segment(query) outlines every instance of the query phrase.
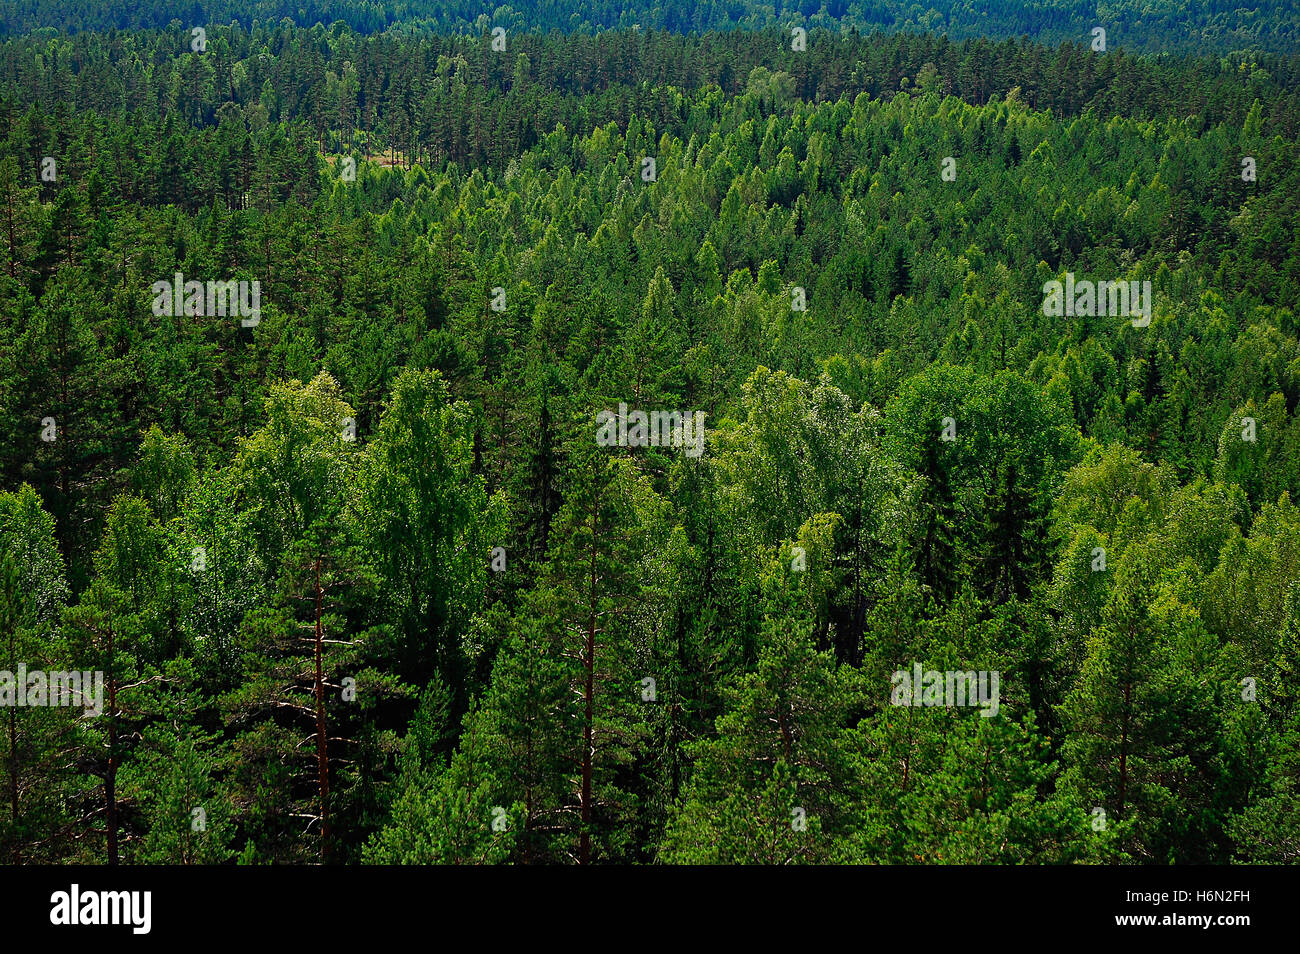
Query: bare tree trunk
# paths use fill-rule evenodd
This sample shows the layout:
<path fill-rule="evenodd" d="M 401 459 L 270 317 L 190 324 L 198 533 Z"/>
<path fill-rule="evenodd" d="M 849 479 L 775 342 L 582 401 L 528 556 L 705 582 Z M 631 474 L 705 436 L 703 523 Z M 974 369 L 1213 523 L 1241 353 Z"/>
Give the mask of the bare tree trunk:
<path fill-rule="evenodd" d="M 114 669 L 114 634 L 111 622 L 108 631 L 108 657 L 109 661 L 108 684 L 108 764 L 105 779 L 105 794 L 106 804 L 108 865 L 115 865 L 119 863 L 118 847 L 117 810 L 115 787 L 117 766 L 116 753 L 117 732 L 116 685 Z"/>
<path fill-rule="evenodd" d="M 580 864 L 589 865 L 591 854 L 590 835 L 593 765 L 593 734 L 595 675 L 595 638 L 597 619 L 596 594 L 596 540 L 599 502 L 598 498 L 592 509 L 592 538 L 590 554 L 588 621 L 586 632 L 584 712 L 581 806 Z"/>
<path fill-rule="evenodd" d="M 16 709 L 11 707 L 9 714 L 9 741 L 10 793 L 11 815 L 13 821 L 17 822 L 19 807 L 18 778 L 16 724 Z"/>
<path fill-rule="evenodd" d="M 12 821 L 16 823 L 18 819 L 19 807 L 18 772 L 18 758 L 16 724 L 16 708 L 10 707 L 8 715 L 9 743 L 9 763 L 10 777 L 9 781 L 11 813 Z M 9 650 L 8 657 L 12 665 L 16 655 L 15 636 L 15 630 L 11 628 L 9 636 Z"/>
<path fill-rule="evenodd" d="M 8 271 L 11 278 L 16 278 L 16 242 L 13 201 L 13 184 L 11 183 L 6 195 L 9 253 Z"/>
<path fill-rule="evenodd" d="M 1132 687 L 1131 682 L 1124 685 L 1124 714 L 1122 722 L 1120 746 L 1120 773 L 1117 815 L 1122 818 L 1125 809 L 1127 782 L 1127 757 L 1129 741 L 1129 717 Z"/>
<path fill-rule="evenodd" d="M 324 686 L 322 660 L 323 642 L 322 615 L 322 591 L 320 583 L 321 560 L 318 555 L 315 564 L 315 689 L 318 771 L 320 795 L 321 829 L 321 860 L 323 865 L 327 859 L 329 832 L 328 801 L 328 765 L 326 723 L 324 703 Z"/>

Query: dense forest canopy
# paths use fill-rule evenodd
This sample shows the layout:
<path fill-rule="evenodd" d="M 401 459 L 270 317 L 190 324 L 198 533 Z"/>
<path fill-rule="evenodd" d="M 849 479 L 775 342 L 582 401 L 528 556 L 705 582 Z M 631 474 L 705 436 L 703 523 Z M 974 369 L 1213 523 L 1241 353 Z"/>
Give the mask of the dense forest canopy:
<path fill-rule="evenodd" d="M 303 26 L 340 24 L 361 33 L 399 32 L 478 33 L 496 26 L 515 32 L 596 33 L 602 31 L 660 30 L 680 34 L 795 26 L 867 33 L 875 31 L 944 34 L 954 39 L 1027 37 L 1052 46 L 1089 36 L 1094 26 L 1106 29 L 1110 45 L 1137 51 L 1226 52 L 1250 49 L 1293 53 L 1300 38 L 1300 10 L 1286 0 L 1255 0 L 1248 5 L 1232 0 L 1119 0 L 1101 5 L 1089 0 L 929 0 L 923 3 L 894 0 L 777 0 L 664 0 L 656 3 L 558 0 L 539 0 L 493 7 L 464 0 L 211 0 L 143 0 L 129 5 L 111 0 L 1 0 L 0 36 L 45 31 L 95 31 L 160 29 L 176 23 L 218 25 L 291 22 Z"/>
<path fill-rule="evenodd" d="M 3 709 L 0 850 L 9 863 L 127 863 L 1295 862 L 1300 854 L 1300 171 L 1300 66 L 1290 8 L 1154 4 L 1181 25 L 1102 53 L 1089 48 L 1085 5 L 942 4 L 933 17 L 886 3 L 807 8 L 807 49 L 792 49 L 788 8 L 746 3 L 532 13 L 385 3 L 297 8 L 299 27 L 273 2 L 210 9 L 202 46 L 169 7 L 9 3 L 0 67 L 0 668 L 102 671 L 111 699 L 98 717 L 58 706 Z M 900 672 L 997 675 L 996 706 L 898 704 Z M 1045 288 L 1077 280 L 1150 289 L 1148 317 L 1046 308 Z M 665 415 L 681 440 L 630 440 L 628 409 Z M 1212 38 L 1213 56 L 1134 55 L 1119 47 L 1174 49 L 1177 31 Z M 244 284 L 219 315 L 186 282 Z M 841 31 L 856 25 L 945 30 L 951 35 Z"/>

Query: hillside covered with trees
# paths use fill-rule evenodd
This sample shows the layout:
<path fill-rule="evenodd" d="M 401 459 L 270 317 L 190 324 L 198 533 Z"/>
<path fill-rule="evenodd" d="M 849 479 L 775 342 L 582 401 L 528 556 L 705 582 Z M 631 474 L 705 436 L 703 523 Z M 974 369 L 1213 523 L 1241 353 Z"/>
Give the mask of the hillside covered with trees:
<path fill-rule="evenodd" d="M 244 25 L 282 23 L 341 25 L 364 34 L 389 31 L 479 34 L 498 26 L 513 33 L 534 32 L 591 33 L 644 30 L 684 34 L 737 29 L 756 30 L 797 26 L 849 33 L 895 32 L 944 34 L 954 39 L 1026 37 L 1053 46 L 1087 36 L 1094 26 L 1106 28 L 1115 46 L 1145 52 L 1225 53 L 1242 50 L 1294 53 L 1300 38 L 1300 11 L 1286 0 L 1173 0 L 1114 0 L 1101 6 L 1088 0 L 927 0 L 923 3 L 895 0 L 659 0 L 653 3 L 604 0 L 543 0 L 494 6 L 459 0 L 134 0 L 129 5 L 100 0 L 0 0 L 0 36 L 35 32 L 163 29 L 185 24 Z"/>
<path fill-rule="evenodd" d="M 595 4 L 582 31 L 544 4 L 535 31 L 493 35 L 474 9 L 446 4 L 451 30 L 430 32 L 419 3 L 320 6 L 328 25 L 295 26 L 268 0 L 234 26 L 173 23 L 169 9 L 74 3 L 65 24 L 42 2 L 9 2 L 0 66 L 0 668 L 103 671 L 106 711 L 12 706 L 0 712 L 0 859 L 30 863 L 1294 863 L 1300 856 L 1300 72 L 1292 10 L 1241 27 L 1218 3 L 1197 6 L 1229 48 L 1179 57 L 1089 49 L 1084 10 L 1055 3 L 1036 40 L 819 29 L 820 20 L 901 27 L 901 4 L 808 8 L 807 49 L 793 49 L 784 6 L 656 5 L 643 17 Z M 1150 318 L 1047 313 L 1043 288 L 1068 276 L 1151 284 Z M 897 705 L 894 674 L 914 669 L 998 673 L 998 707 Z M 704 415 L 701 443 L 604 444 L 600 416 L 621 407 Z M 259 282 L 260 310 L 250 319 L 157 300 L 172 280 Z M 917 28 L 975 27 L 977 4 L 938 4 Z M 1035 5 L 984 33 L 1025 33 Z"/>

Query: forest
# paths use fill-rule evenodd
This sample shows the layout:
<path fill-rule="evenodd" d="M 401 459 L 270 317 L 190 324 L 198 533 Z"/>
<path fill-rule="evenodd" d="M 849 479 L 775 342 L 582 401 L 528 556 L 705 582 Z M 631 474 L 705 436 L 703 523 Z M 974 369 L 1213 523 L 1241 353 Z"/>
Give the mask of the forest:
<path fill-rule="evenodd" d="M 1116 0 L 1103 4 L 1080 0 L 857 0 L 631 0 L 592 0 L 579 4 L 569 0 L 533 0 L 494 7 L 465 0 L 193 0 L 131 0 L 130 4 L 91 0 L 0 0 L 0 36 L 41 32 L 161 29 L 182 24 L 281 23 L 343 25 L 365 35 L 390 31 L 401 33 L 479 34 L 498 26 L 513 33 L 531 31 L 594 34 L 606 31 L 665 31 L 678 34 L 801 27 L 860 33 L 876 32 L 946 35 L 954 39 L 1027 37 L 1054 46 L 1089 35 L 1093 26 L 1107 29 L 1115 45 L 1146 52 L 1223 53 L 1244 49 L 1291 53 L 1300 41 L 1300 10 L 1287 0 L 1252 0 L 1250 7 L 1232 0 Z"/>
<path fill-rule="evenodd" d="M 1280 864 L 1300 862 L 1300 73 L 1295 8 L 1269 3 L 1247 23 L 1227 4 L 1154 3 L 1142 38 L 1095 51 L 1086 4 L 960 3 L 753 4 L 541 5 L 529 20 L 460 3 L 216 3 L 206 24 L 156 0 L 133 6 L 16 0 L 0 4 L 0 860 L 11 865 L 92 864 Z M 1046 285 L 1076 280 L 1150 289 L 1149 316 L 1045 307 Z M 102 675 L 100 710 L 22 698 L 22 671 Z M 967 705 L 930 694 L 932 673 L 972 677 Z"/>

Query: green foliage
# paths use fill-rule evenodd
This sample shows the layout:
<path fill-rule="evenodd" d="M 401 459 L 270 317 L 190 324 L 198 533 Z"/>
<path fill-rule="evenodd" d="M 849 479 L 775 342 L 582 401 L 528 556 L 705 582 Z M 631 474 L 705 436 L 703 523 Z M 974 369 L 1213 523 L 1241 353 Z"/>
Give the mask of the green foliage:
<path fill-rule="evenodd" d="M 105 711 L 41 706 L 0 709 L 0 856 L 15 863 L 322 864 L 848 863 L 927 864 L 1295 862 L 1300 838 L 1300 463 L 1296 141 L 1300 118 L 1293 15 L 1271 3 L 1249 18 L 1164 2 L 1102 10 L 1115 49 L 1084 52 L 1093 9 L 944 3 L 922 12 L 893 5 L 548 7 L 536 10 L 257 1 L 192 53 L 164 3 L 125 12 L 68 3 L 58 26 L 126 32 L 31 33 L 46 7 L 16 3 L 0 49 L 0 504 L 0 668 L 102 672 Z M 1044 313 L 1043 285 L 1066 276 L 1152 283 L 1153 320 Z M 154 314 L 152 284 L 184 279 L 258 281 L 261 315 Z M 597 416 L 618 409 L 703 416 L 702 444 L 597 440 Z M 921 672 L 998 674 L 998 705 L 900 703 L 894 677 Z M 1219 58 L 1133 56 L 1137 47 L 1237 50 Z M 775 59 L 796 22 L 811 26 L 808 50 Z M 508 29 L 508 55 L 487 54 L 486 23 Z M 974 32 L 1067 42 L 968 39 Z"/>

